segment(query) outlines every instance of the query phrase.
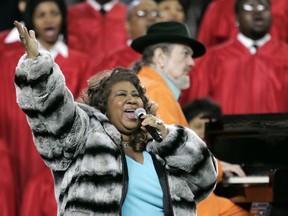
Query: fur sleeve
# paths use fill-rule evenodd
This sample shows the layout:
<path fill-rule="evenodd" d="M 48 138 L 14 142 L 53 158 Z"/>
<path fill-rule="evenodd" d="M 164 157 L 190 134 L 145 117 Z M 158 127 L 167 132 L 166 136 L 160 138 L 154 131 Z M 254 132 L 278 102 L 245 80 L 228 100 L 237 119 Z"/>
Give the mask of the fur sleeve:
<path fill-rule="evenodd" d="M 17 102 L 21 109 L 26 113 L 29 124 L 32 130 L 36 147 L 46 164 L 51 168 L 55 170 L 62 170 L 68 167 L 75 153 L 79 152 L 84 142 L 84 138 L 88 123 L 88 117 L 81 109 L 76 106 L 72 95 L 65 85 L 65 79 L 59 67 L 54 62 L 49 53 L 45 52 L 35 59 L 27 59 L 25 54 L 20 60 L 16 69 L 15 82 L 17 98 Z"/>
<path fill-rule="evenodd" d="M 168 136 L 161 143 L 153 142 L 147 146 L 148 150 L 159 156 L 165 163 L 167 171 L 172 179 L 180 178 L 186 182 L 194 196 L 194 200 L 198 202 L 206 197 L 214 190 L 217 178 L 217 166 L 214 158 L 204 142 L 197 136 L 195 132 L 187 128 L 177 125 L 167 125 L 169 132 Z M 176 186 L 178 184 L 174 182 Z M 171 186 L 173 190 L 173 185 L 171 185 Z"/>

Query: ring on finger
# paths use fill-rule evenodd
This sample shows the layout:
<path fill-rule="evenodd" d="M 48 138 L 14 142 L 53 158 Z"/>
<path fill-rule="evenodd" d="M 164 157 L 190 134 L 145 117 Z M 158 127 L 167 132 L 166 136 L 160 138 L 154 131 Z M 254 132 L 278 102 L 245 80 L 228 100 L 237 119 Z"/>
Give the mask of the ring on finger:
<path fill-rule="evenodd" d="M 163 124 L 163 121 L 158 119 L 157 121 L 156 119 L 156 124 L 160 125 Z"/>
<path fill-rule="evenodd" d="M 19 35 L 20 40 L 25 39 L 25 36 L 21 35 Z"/>

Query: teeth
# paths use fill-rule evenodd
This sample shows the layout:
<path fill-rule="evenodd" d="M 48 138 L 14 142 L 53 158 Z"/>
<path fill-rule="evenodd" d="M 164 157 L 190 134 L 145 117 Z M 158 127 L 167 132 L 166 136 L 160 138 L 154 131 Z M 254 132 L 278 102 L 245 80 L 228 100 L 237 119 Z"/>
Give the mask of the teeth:
<path fill-rule="evenodd" d="M 125 112 L 134 112 L 136 110 L 132 109 L 128 109 L 130 110 L 125 110 Z"/>

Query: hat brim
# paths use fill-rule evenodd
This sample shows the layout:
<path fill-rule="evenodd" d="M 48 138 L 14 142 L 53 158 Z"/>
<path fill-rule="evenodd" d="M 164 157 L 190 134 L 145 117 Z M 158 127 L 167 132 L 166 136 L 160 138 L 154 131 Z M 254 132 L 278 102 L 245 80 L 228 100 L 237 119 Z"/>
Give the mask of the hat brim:
<path fill-rule="evenodd" d="M 199 57 L 205 54 L 206 50 L 205 46 L 201 43 L 196 40 L 187 37 L 176 35 L 158 34 L 154 34 L 152 35 L 147 35 L 140 37 L 136 39 L 131 43 L 131 47 L 136 51 L 142 54 L 145 48 L 151 45 L 159 43 L 174 43 L 183 44 L 188 46 L 193 50 L 193 54 L 192 57 L 195 58 Z"/>

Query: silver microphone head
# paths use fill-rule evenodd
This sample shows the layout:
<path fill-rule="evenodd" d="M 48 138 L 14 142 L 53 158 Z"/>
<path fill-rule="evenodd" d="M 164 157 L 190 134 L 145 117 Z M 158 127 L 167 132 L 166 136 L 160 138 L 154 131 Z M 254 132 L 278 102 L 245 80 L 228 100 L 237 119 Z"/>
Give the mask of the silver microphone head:
<path fill-rule="evenodd" d="M 137 108 L 134 112 L 134 114 L 136 118 L 140 118 L 141 115 L 146 115 L 146 113 L 145 109 L 141 108 Z"/>

